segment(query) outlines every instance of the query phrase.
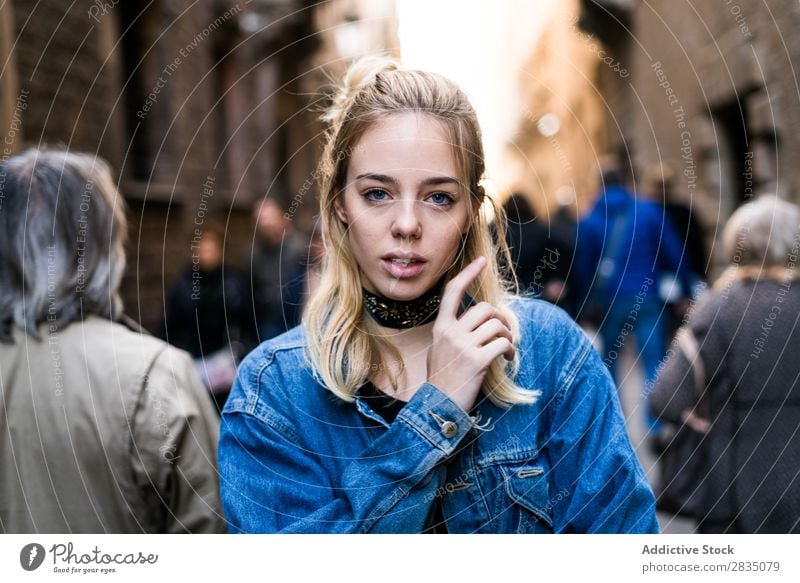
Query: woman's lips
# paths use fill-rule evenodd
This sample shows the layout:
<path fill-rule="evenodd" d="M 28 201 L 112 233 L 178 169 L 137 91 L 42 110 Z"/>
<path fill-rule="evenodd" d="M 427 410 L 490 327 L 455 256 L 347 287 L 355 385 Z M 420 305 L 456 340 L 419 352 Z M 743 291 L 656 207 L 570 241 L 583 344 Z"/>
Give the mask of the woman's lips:
<path fill-rule="evenodd" d="M 412 278 L 418 276 L 424 268 L 425 264 L 423 261 L 410 263 L 406 265 L 394 263 L 391 259 L 382 259 L 384 266 L 391 276 L 399 279 Z"/>

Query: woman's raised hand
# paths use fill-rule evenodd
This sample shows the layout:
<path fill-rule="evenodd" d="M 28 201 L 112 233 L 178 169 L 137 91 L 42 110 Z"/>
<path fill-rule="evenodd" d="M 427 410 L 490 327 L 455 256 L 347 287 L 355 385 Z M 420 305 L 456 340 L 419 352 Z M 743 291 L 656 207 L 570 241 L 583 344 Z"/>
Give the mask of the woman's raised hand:
<path fill-rule="evenodd" d="M 487 262 L 482 256 L 474 260 L 446 285 L 433 328 L 433 342 L 427 354 L 428 381 L 444 392 L 465 411 L 469 411 L 474 404 L 488 368 L 495 359 L 502 355 L 508 360 L 513 360 L 515 352 L 509 323 L 499 310 L 487 302 L 481 302 L 469 308 L 459 318 L 458 311 L 467 288 L 481 272 Z"/>

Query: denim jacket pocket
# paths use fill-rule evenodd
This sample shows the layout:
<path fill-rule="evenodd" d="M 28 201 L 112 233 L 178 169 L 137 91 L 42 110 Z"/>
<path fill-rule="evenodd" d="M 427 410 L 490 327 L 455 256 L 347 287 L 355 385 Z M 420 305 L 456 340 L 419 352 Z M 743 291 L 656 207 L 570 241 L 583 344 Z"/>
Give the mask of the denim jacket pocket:
<path fill-rule="evenodd" d="M 504 464 L 500 465 L 505 485 L 505 493 L 510 500 L 507 511 L 510 515 L 510 520 L 503 521 L 518 533 L 553 533 L 552 509 L 549 499 L 549 488 L 545 471 L 542 466 L 528 463 L 521 464 Z"/>

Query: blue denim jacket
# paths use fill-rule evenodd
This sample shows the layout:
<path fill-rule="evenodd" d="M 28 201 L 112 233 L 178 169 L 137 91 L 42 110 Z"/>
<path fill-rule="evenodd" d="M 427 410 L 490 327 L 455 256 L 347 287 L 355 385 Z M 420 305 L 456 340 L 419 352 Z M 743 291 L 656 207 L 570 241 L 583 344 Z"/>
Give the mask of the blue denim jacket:
<path fill-rule="evenodd" d="M 231 532 L 306 533 L 416 533 L 424 530 L 434 502 L 440 500 L 449 533 L 617 533 L 658 532 L 653 493 L 630 444 L 613 381 L 585 334 L 559 309 L 539 300 L 516 298 L 510 304 L 521 319 L 520 370 L 515 380 L 520 386 L 543 391 L 537 403 L 503 409 L 480 397 L 471 417 L 430 382 L 423 384 L 390 425 L 358 396 L 353 404 L 338 398 L 316 381 L 304 360 L 304 330 L 301 325 L 262 344 L 244 360 L 223 414 L 219 452 L 222 501 Z"/>

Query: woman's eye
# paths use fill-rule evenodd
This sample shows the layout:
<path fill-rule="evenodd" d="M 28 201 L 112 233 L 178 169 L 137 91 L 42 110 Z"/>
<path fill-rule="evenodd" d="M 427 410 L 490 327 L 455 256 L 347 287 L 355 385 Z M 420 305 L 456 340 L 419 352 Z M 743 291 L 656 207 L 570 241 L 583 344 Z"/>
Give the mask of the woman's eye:
<path fill-rule="evenodd" d="M 430 196 L 429 200 L 440 206 L 445 206 L 450 204 L 454 202 L 454 198 L 448 194 L 441 192 L 437 192 Z"/>
<path fill-rule="evenodd" d="M 378 201 L 382 201 L 387 199 L 385 197 L 389 195 L 386 191 L 379 189 L 372 189 L 364 193 L 364 197 L 369 200 Z"/>

